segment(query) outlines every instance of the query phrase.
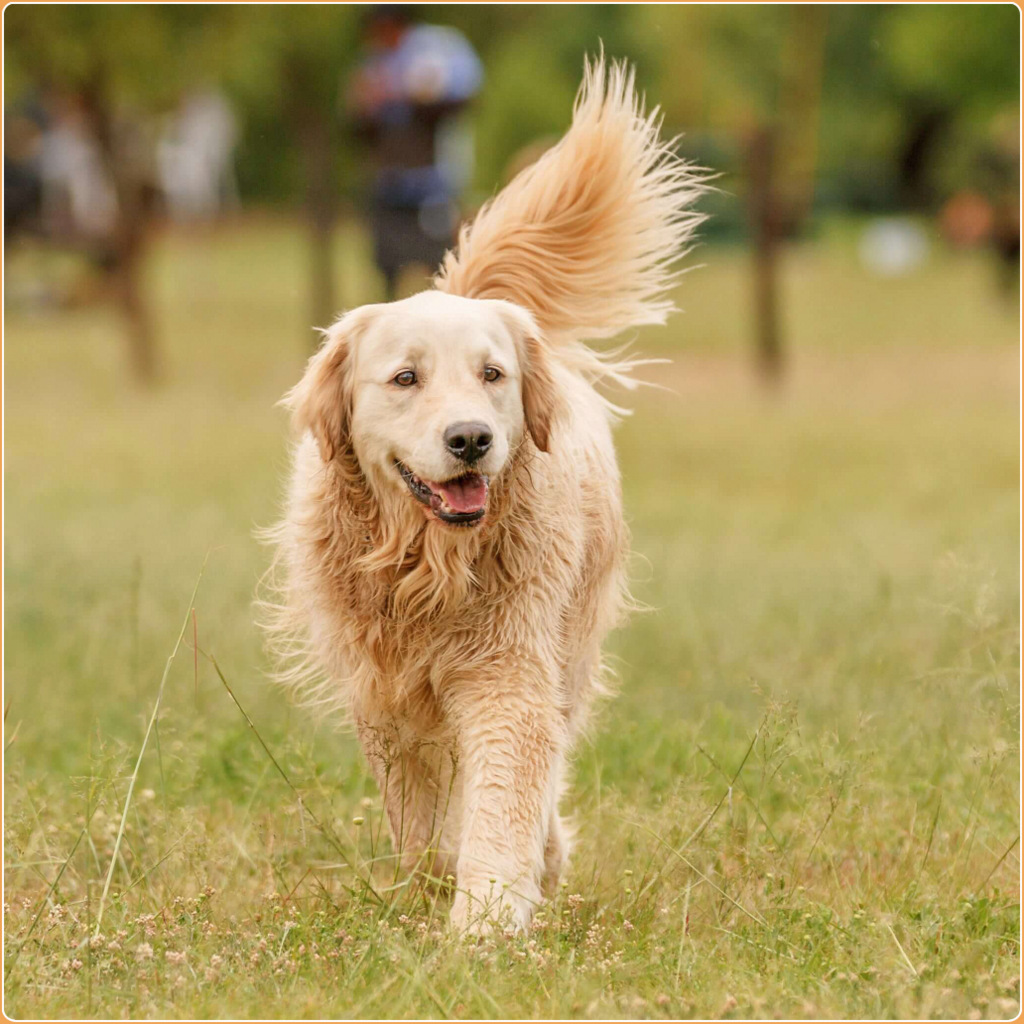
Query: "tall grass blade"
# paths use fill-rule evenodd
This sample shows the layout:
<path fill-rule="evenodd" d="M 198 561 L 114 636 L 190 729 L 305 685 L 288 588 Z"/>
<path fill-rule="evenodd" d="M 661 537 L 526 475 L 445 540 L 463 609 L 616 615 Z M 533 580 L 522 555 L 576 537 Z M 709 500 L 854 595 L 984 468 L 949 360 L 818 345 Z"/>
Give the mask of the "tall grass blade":
<path fill-rule="evenodd" d="M 192 593 L 184 620 L 173 649 L 166 662 L 153 709 L 131 778 L 109 867 L 104 884 L 97 913 L 94 935 L 99 934 L 111 881 L 118 859 L 135 785 L 144 755 L 160 709 L 162 698 L 171 667 L 184 637 L 194 605 L 195 600 L 208 560 L 208 555 L 200 571 Z"/>
<path fill-rule="evenodd" d="M 383 900 L 374 888 L 369 877 L 362 877 L 344 849 L 340 841 L 334 833 L 318 819 L 305 802 L 302 795 L 278 761 L 263 738 L 252 719 L 239 701 L 214 656 L 198 647 L 199 651 L 211 664 L 232 701 L 243 717 L 276 770 L 293 793 L 300 807 L 310 818 L 320 832 L 340 856 L 344 862 L 363 883 L 366 888 L 379 903 L 383 904 Z"/>
<path fill-rule="evenodd" d="M 1001 865 L 1016 846 L 1021 836 L 1017 835 L 1009 845 L 986 876 L 982 883 L 978 888 L 978 893 L 983 892 L 989 881 Z"/>

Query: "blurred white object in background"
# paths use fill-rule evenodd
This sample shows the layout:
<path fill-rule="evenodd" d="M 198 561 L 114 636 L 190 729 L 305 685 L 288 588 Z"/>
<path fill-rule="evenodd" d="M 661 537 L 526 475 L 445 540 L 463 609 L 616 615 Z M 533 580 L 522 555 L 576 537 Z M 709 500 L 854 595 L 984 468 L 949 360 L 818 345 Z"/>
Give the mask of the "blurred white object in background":
<path fill-rule="evenodd" d="M 881 218 L 873 221 L 865 228 L 861 236 L 858 251 L 862 265 L 872 273 L 884 277 L 895 277 L 904 275 L 922 266 L 928 255 L 929 243 L 926 231 L 918 224 L 905 218 Z"/>
<path fill-rule="evenodd" d="M 157 162 L 160 185 L 172 217 L 176 220 L 203 220 L 213 218 L 225 208 L 236 205 L 238 198 L 232 158 L 238 138 L 236 117 L 227 99 L 218 90 L 206 90 L 187 96 L 158 144 Z"/>

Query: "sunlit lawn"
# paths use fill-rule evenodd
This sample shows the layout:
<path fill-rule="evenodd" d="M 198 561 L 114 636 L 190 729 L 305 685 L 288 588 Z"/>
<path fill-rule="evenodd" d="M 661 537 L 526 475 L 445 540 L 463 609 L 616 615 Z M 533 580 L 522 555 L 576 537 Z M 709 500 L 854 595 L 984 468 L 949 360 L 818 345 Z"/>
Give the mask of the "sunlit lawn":
<path fill-rule="evenodd" d="M 983 258 L 935 252 L 926 267 L 901 280 L 869 278 L 843 238 L 787 253 L 784 284 L 791 373 L 780 395 L 763 395 L 749 374 L 746 254 L 706 247 L 679 292 L 686 314 L 638 339 L 640 348 L 676 360 L 648 374 L 668 388 L 639 392 L 619 435 L 638 596 L 652 607 L 615 638 L 622 691 L 579 756 L 568 807 L 578 819 L 578 844 L 563 892 L 542 911 L 529 937 L 464 946 L 448 936 L 446 900 L 394 874 L 375 790 L 348 736 L 293 708 L 269 685 L 250 603 L 266 558 L 252 530 L 273 520 L 285 458 L 285 419 L 273 403 L 299 375 L 308 344 L 303 238 L 286 222 L 265 218 L 214 233 L 162 238 L 151 265 L 166 369 L 161 387 L 144 393 L 127 382 L 117 318 L 101 306 L 60 313 L 8 307 L 5 340 L 5 1010 L 9 1016 L 351 1017 L 1016 1016 L 1019 994 L 1017 319 Z M 377 297 L 358 235 L 339 234 L 340 303 Z M 132 773 L 169 653 L 187 623 L 134 789 L 106 900 L 102 897 Z M 275 766 L 205 657 L 192 654 L 193 632 L 221 670 L 282 770 Z M 185 615 L 204 560 L 193 620 Z"/>

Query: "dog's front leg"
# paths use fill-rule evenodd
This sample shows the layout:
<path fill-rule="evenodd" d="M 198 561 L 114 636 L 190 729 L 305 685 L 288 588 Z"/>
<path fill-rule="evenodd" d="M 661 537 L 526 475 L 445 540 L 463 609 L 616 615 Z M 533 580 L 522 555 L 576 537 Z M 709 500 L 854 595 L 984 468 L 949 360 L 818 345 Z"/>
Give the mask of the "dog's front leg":
<path fill-rule="evenodd" d="M 476 933 L 489 931 L 496 923 L 525 930 L 540 899 L 548 832 L 558 798 L 558 778 L 565 747 L 564 722 L 545 675 L 533 673 L 515 680 L 478 681 L 457 696 L 452 705 L 457 729 L 463 790 L 461 842 L 457 871 L 457 891 L 452 910 L 452 923 L 457 929 Z"/>
<path fill-rule="evenodd" d="M 358 736 L 381 793 L 395 852 L 405 870 L 418 870 L 443 878 L 456 869 L 457 822 L 448 822 L 447 817 L 457 802 L 454 786 L 454 767 L 450 751 L 438 745 L 423 743 L 393 722 L 372 726 L 363 718 L 357 721 Z"/>

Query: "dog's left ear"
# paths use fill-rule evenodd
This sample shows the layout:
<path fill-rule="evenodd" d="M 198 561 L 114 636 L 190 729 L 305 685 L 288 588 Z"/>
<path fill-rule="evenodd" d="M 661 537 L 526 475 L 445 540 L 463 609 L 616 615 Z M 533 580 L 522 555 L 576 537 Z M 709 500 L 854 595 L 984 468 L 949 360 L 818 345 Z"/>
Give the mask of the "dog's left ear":
<path fill-rule="evenodd" d="M 521 374 L 522 397 L 526 427 L 536 446 L 542 452 L 549 452 L 553 435 L 565 409 L 561 392 L 553 376 L 546 344 L 533 318 L 528 311 L 512 303 L 496 300 L 499 313 L 515 338 Z"/>
<path fill-rule="evenodd" d="M 349 383 L 353 344 L 372 316 L 375 307 L 367 306 L 354 310 L 342 317 L 327 331 L 320 349 L 310 358 L 304 376 L 281 402 L 291 410 L 293 427 L 298 432 L 309 430 L 316 441 L 323 461 L 329 464 L 347 443 L 352 397 Z"/>

